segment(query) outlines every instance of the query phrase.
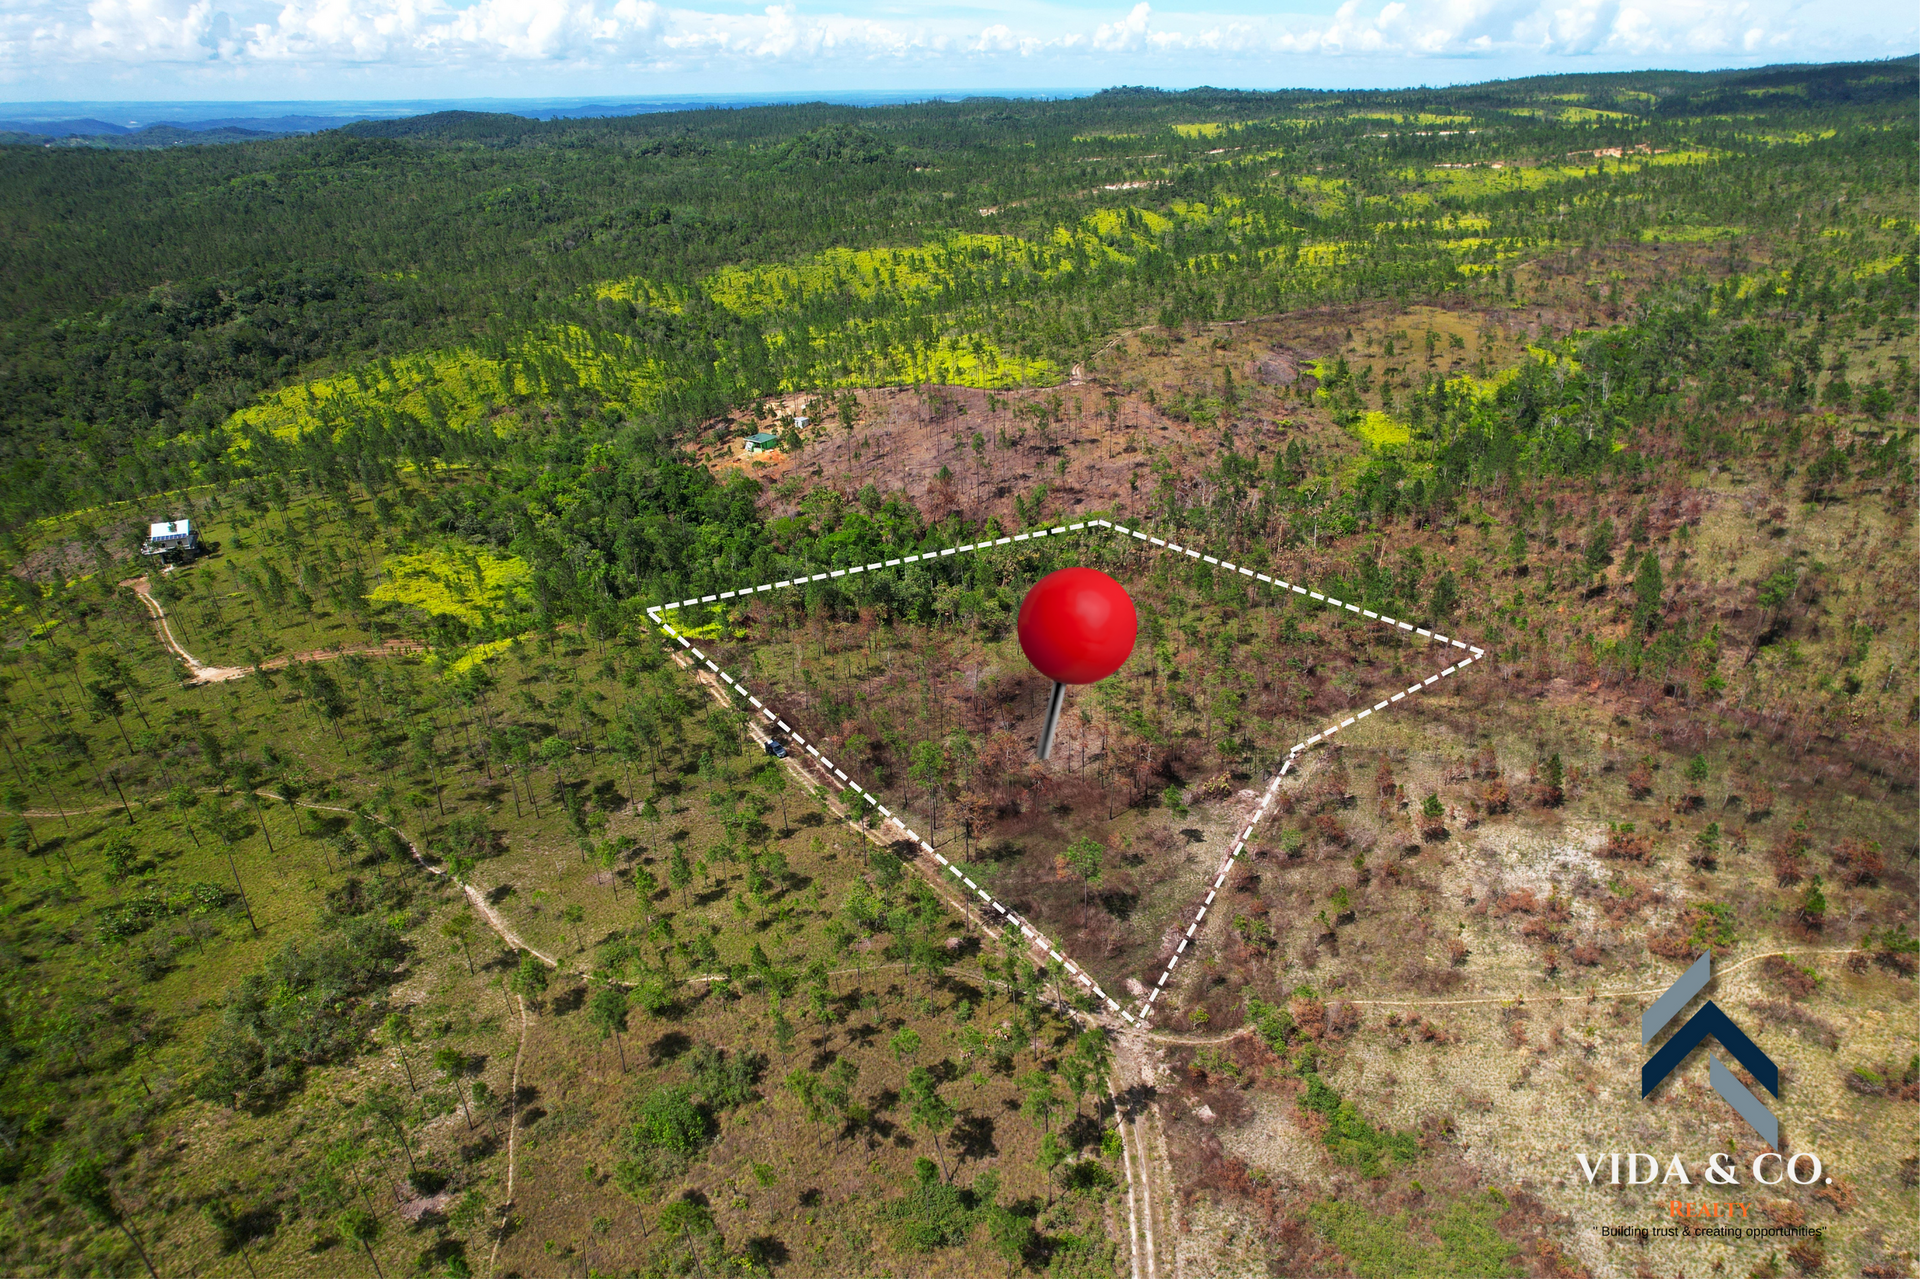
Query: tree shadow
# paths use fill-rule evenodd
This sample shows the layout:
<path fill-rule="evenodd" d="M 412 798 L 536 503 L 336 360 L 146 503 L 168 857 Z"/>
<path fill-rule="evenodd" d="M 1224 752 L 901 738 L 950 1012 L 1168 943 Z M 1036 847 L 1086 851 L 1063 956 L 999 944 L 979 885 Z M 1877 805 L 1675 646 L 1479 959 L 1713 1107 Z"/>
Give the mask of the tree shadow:
<path fill-rule="evenodd" d="M 978 1009 L 985 999 L 985 993 L 982 988 L 963 977 L 940 973 L 938 980 L 941 989 L 958 1000 L 966 1000 Z M 974 950 L 978 950 L 977 939 L 969 939 L 977 941 Z"/>
<path fill-rule="evenodd" d="M 466 1244 L 457 1238 L 441 1238 L 421 1252 L 416 1269 L 417 1273 L 471 1273 L 470 1268 L 466 1263 Z M 437 1213 L 423 1214 L 423 1220 L 428 1216 L 439 1217 Z M 454 1262 L 460 1263 L 456 1268 Z"/>
<path fill-rule="evenodd" d="M 1096 1115 L 1082 1114 L 1062 1127 L 1062 1138 L 1068 1143 L 1069 1148 L 1077 1151 L 1098 1145 L 1102 1137 L 1102 1127 Z"/>
<path fill-rule="evenodd" d="M 656 1068 L 670 1061 L 675 1060 L 692 1048 L 692 1041 L 685 1033 L 674 1030 L 664 1033 L 647 1045 L 649 1065 Z"/>
<path fill-rule="evenodd" d="M 953 1128 L 951 1138 L 954 1149 L 967 1158 L 977 1161 L 993 1157 L 999 1153 L 995 1139 L 996 1124 L 991 1117 L 983 1114 L 970 1114 L 963 1117 Z"/>
<path fill-rule="evenodd" d="M 499 1143 L 490 1131 L 481 1131 L 475 1141 L 457 1146 L 457 1152 L 463 1164 L 476 1164 L 491 1157 L 499 1150 Z"/>
<path fill-rule="evenodd" d="M 774 1266 L 786 1263 L 789 1258 L 789 1251 L 782 1241 L 770 1235 L 755 1235 L 746 1240 L 744 1247 L 746 1257 L 758 1268 L 769 1272 Z"/>
<path fill-rule="evenodd" d="M 280 1207 L 275 1201 L 267 1200 L 238 1210 L 223 1200 L 216 1199 L 207 1205 L 207 1216 L 218 1232 L 221 1253 L 231 1255 L 275 1234 L 281 1221 Z"/>
<path fill-rule="evenodd" d="M 1072 1163 L 1061 1178 L 1061 1185 L 1064 1190 L 1075 1192 L 1095 1192 L 1113 1187 L 1116 1182 L 1114 1174 L 1100 1159 L 1085 1159 Z"/>
<path fill-rule="evenodd" d="M 1151 1084 L 1135 1083 L 1120 1091 L 1115 1097 L 1115 1104 L 1122 1117 L 1130 1122 L 1139 1116 L 1157 1096 L 1157 1091 Z M 1018 1109 L 1017 1101 L 1013 1108 Z"/>

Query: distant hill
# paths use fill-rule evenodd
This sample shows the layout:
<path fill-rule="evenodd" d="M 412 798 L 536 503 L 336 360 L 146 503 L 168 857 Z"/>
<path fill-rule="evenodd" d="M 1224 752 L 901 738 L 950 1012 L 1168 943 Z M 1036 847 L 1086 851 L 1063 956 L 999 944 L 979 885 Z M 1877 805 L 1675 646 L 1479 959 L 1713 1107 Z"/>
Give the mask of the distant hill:
<path fill-rule="evenodd" d="M 117 149 L 133 149 L 193 145 L 207 145 L 260 140 L 285 136 L 290 133 L 240 127 L 232 124 L 192 127 L 169 123 L 129 129 L 96 121 L 61 122 L 75 127 L 68 128 L 25 122 L 0 122 L 0 143 L 106 147 Z"/>
<path fill-rule="evenodd" d="M 92 118 L 50 121 L 0 120 L 0 140 L 17 143 L 38 140 L 78 141 L 93 145 L 148 147 L 233 142 L 318 132 L 353 123 L 355 117 L 287 116 L 271 118 L 241 117 L 154 123 L 142 126 L 120 125 Z"/>
<path fill-rule="evenodd" d="M 0 132 L 51 137 L 84 136 L 118 136 L 135 131 L 127 127 L 89 118 L 48 122 L 0 120 Z"/>
<path fill-rule="evenodd" d="M 444 140 L 490 140 L 526 134 L 540 130 L 541 122 L 514 114 L 453 110 L 389 120 L 368 120 L 346 126 L 343 131 L 361 137 L 397 139 L 402 138 L 434 138 Z"/>

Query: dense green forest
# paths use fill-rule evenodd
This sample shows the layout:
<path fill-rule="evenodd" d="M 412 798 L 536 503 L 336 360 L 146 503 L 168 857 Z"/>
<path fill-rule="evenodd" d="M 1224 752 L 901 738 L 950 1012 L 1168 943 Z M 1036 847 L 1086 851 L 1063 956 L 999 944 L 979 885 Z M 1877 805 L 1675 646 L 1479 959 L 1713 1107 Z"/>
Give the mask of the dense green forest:
<path fill-rule="evenodd" d="M 1913 87 L 1911 65 L 1519 83 L 1425 95 L 1111 92 L 1064 103 L 978 101 L 859 112 L 816 106 L 539 123 L 511 117 L 426 117 L 283 141 L 146 154 L 3 149 L 6 497 L 10 521 L 200 480 L 243 479 L 262 463 L 234 444 L 268 422 L 289 445 L 322 414 L 347 471 L 355 458 L 534 458 L 579 447 L 578 422 L 635 417 L 668 434 L 774 391 L 905 380 L 1009 385 L 1060 380 L 1122 327 L 1146 320 L 1225 319 L 1364 298 L 1500 291 L 1516 258 L 1615 236 L 1730 245 L 1784 230 L 1767 266 L 1790 277 L 1748 303 L 1758 320 L 1843 292 L 1898 311 L 1913 232 L 1861 211 L 1911 188 L 1912 140 L 1898 110 Z M 323 400 L 246 415 L 263 392 L 320 382 Z M 557 409 L 567 429 L 556 444 L 517 405 Z M 1531 166 L 1487 167 L 1507 154 L 1538 158 Z"/>
<path fill-rule="evenodd" d="M 0 144 L 0 557 L 6 566 L 0 928 L 0 1268 L 12 1273 L 424 1273 L 1128 1273 L 1177 1231 L 1251 1239 L 1271 1273 L 1603 1274 L 1521 1173 L 1466 1159 L 1457 1131 L 1526 1114 L 1530 1063 L 1498 1100 L 1468 1082 L 1414 1114 L 1367 1052 L 1431 1052 L 1434 1078 L 1461 1025 L 1383 1015 L 1473 982 L 1493 1039 L 1526 1049 L 1512 1004 L 1644 987 L 1693 944 L 1828 957 L 1764 971 L 1789 994 L 1747 1006 L 1823 1053 L 1869 1125 L 1913 1101 L 1907 1043 L 1856 1010 L 1912 1000 L 1916 385 L 1918 59 L 1866 64 L 1562 77 L 1396 92 L 1109 91 L 1074 100 L 751 108 L 570 121 L 450 112 L 290 138 L 144 150 Z M 1047 936 L 960 895 L 844 781 L 761 753 L 752 705 L 687 664 L 648 607 L 1096 516 L 1121 519 L 1412 624 L 1468 635 L 1486 658 L 1404 734 L 1302 756 L 1198 962 L 1169 987 L 1152 1047 L 1075 982 L 1099 979 L 1138 1012 L 1216 862 L 1293 742 L 1426 673 L 1431 652 L 1208 564 L 1056 540 L 677 612 L 675 620 Z M 1025 756 L 1034 685 L 1014 656 L 1010 623 L 1026 581 L 1068 561 L 1133 573 L 1145 627 L 1133 665 L 1076 706 L 1057 777 Z M 1834 1266 L 1882 1264 L 1881 1236 L 1907 1247 L 1898 1170 L 1859 1159 L 1832 1196 Z M 1504 885 L 1531 840 L 1589 841 L 1607 876 Z M 166 571 L 137 553 L 151 519 L 192 517 L 212 554 Z M 1295 1179 L 1232 1141 L 1251 1124 L 1321 1161 Z M 1572 1064 L 1554 1111 L 1591 1106 L 1598 1074 Z M 1593 1056 L 1595 1011 L 1537 1047 Z"/>

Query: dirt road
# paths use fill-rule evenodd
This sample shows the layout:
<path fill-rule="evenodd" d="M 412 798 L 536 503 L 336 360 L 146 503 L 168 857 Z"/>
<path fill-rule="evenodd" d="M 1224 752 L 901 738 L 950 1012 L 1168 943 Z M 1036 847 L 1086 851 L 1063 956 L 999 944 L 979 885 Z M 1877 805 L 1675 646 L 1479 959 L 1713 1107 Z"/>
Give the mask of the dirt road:
<path fill-rule="evenodd" d="M 119 583 L 137 594 L 148 610 L 165 644 L 193 674 L 192 683 L 201 684 L 231 681 L 253 673 L 255 666 L 222 667 L 204 664 L 182 646 L 173 632 L 166 611 L 152 595 L 149 579 L 145 575 Z M 390 640 L 380 645 L 341 647 L 273 658 L 261 664 L 257 670 L 278 670 L 294 662 L 330 660 L 353 654 L 370 655 L 387 655 L 420 650 L 422 646 L 412 641 Z"/>

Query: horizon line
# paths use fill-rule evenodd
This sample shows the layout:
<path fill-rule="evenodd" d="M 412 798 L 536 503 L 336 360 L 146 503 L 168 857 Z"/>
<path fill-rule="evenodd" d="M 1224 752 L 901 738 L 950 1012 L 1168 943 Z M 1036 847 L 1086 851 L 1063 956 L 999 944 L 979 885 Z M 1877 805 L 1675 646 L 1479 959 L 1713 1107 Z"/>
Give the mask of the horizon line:
<path fill-rule="evenodd" d="M 858 95 L 896 96 L 908 103 L 963 97 L 1035 97 L 1049 94 L 1088 95 L 1119 89 L 1137 89 L 1174 94 L 1213 91 L 1261 94 L 1285 93 L 1412 92 L 1570 76 L 1621 76 L 1655 74 L 1698 75 L 1836 66 L 1859 66 L 1920 60 L 1920 50 L 1874 58 L 1789 60 L 1751 65 L 1733 62 L 1698 71 L 1676 66 L 1649 66 L 1623 70 L 1532 71 L 1522 74 L 1442 82 L 1422 81 L 1384 87 L 1347 86 L 1334 89 L 1295 85 L 1257 87 L 1207 82 L 1173 89 L 1162 85 L 1115 82 L 1094 85 L 956 86 L 941 88 L 820 88 L 637 93 L 615 92 L 579 95 L 513 95 L 485 94 L 469 96 L 264 98 L 243 96 L 202 98 L 53 98 L 0 100 L 0 108 L 25 107 L 141 105 L 175 107 L 241 105 L 265 107 L 328 104 L 374 106 L 400 106 L 427 103 L 537 103 L 586 105 L 751 99 L 760 102 L 775 100 L 799 103 Z M 1477 59 L 1454 58 L 1447 61 L 1471 64 Z"/>

